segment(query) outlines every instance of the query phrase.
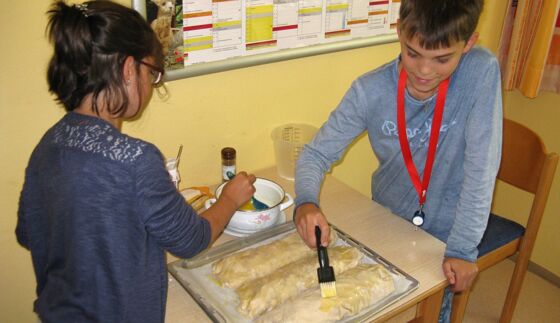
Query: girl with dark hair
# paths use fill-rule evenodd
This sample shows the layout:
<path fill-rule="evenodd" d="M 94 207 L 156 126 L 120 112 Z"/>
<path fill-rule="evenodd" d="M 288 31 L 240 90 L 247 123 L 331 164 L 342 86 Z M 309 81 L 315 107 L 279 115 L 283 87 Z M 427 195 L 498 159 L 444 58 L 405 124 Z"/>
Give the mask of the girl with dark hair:
<path fill-rule="evenodd" d="M 33 152 L 26 170 L 25 181 L 21 194 L 16 232 L 19 243 L 30 250 L 37 281 L 37 298 L 33 307 L 43 322 L 164 322 L 167 289 L 166 250 L 182 258 L 191 258 L 216 240 L 235 211 L 253 195 L 255 176 L 241 172 L 226 185 L 218 201 L 200 216 L 187 204 L 170 179 L 161 154 L 153 144 L 120 133 L 121 120 L 138 116 L 150 100 L 154 87 L 161 86 L 164 72 L 161 46 L 151 28 L 136 11 L 109 1 L 92 1 L 70 6 L 58 0 L 49 11 L 48 36 L 55 48 L 47 73 L 49 89 L 68 112 L 60 121 L 47 131 Z"/>

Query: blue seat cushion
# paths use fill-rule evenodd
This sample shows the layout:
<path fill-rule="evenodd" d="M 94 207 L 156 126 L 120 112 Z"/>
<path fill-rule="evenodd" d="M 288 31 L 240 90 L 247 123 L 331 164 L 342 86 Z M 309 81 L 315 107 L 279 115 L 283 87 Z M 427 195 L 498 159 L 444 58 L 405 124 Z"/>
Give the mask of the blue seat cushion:
<path fill-rule="evenodd" d="M 513 221 L 491 213 L 489 217 L 488 225 L 480 243 L 478 246 L 479 253 L 478 258 L 522 236 L 526 229 L 521 225 Z"/>

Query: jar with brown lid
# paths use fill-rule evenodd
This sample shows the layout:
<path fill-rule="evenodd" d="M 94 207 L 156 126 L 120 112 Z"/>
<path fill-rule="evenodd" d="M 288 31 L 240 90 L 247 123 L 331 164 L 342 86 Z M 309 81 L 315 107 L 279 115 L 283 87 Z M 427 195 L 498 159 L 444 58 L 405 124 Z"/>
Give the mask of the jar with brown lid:
<path fill-rule="evenodd" d="M 222 182 L 227 181 L 235 176 L 236 172 L 236 150 L 231 147 L 226 147 L 221 150 L 222 166 Z"/>

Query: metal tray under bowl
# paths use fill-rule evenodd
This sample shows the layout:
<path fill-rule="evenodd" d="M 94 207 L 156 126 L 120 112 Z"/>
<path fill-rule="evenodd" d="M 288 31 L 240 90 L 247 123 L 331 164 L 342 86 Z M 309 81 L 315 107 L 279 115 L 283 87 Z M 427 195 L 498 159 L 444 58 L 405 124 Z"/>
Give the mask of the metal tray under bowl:
<path fill-rule="evenodd" d="M 251 322 L 251 320 L 241 315 L 236 308 L 239 301 L 237 295 L 233 289 L 221 287 L 213 280 L 211 266 L 213 262 L 239 251 L 250 247 L 254 247 L 274 241 L 283 237 L 296 230 L 292 221 L 264 230 L 247 237 L 230 241 L 209 249 L 190 259 L 182 259 L 168 264 L 168 270 L 173 276 L 185 289 L 199 305 L 213 322 Z M 375 303 L 353 316 L 345 318 L 340 322 L 360 322 L 365 321 L 374 316 L 380 311 L 418 288 L 418 281 L 376 253 L 336 227 L 331 224 L 331 229 L 335 230 L 339 238 L 337 245 L 350 245 L 361 251 L 364 255 L 361 263 L 377 263 L 386 267 L 394 278 L 396 290 L 380 301 Z"/>

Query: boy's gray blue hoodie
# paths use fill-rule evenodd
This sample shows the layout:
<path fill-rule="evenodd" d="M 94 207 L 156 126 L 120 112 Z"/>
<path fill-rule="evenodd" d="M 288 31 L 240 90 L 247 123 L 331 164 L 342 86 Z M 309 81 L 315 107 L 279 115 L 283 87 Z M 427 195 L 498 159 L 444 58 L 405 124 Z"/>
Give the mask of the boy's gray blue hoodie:
<path fill-rule="evenodd" d="M 502 123 L 502 103 L 499 65 L 495 57 L 488 51 L 479 47 L 474 47 L 463 56 L 451 77 L 445 106 L 436 155 L 424 209 L 426 217 L 422 228 L 447 244 L 445 256 L 475 261 L 478 253 L 477 248 L 487 224 L 495 181 L 501 157 Z M 379 167 L 372 175 L 372 199 L 390 209 L 393 213 L 410 220 L 419 206 L 417 193 L 413 186 L 402 157 L 397 130 L 396 104 L 399 58 L 361 76 L 353 84 L 311 143 L 306 146 L 297 163 L 296 178 L 296 207 L 308 201 L 319 205 L 318 196 L 324 173 L 328 171 L 333 163 L 340 159 L 351 142 L 364 131 L 368 132 L 369 140 L 375 155 L 379 162 Z M 406 116 L 407 134 L 415 166 L 422 177 L 428 146 L 436 95 L 421 101 L 414 98 L 406 91 Z"/>

